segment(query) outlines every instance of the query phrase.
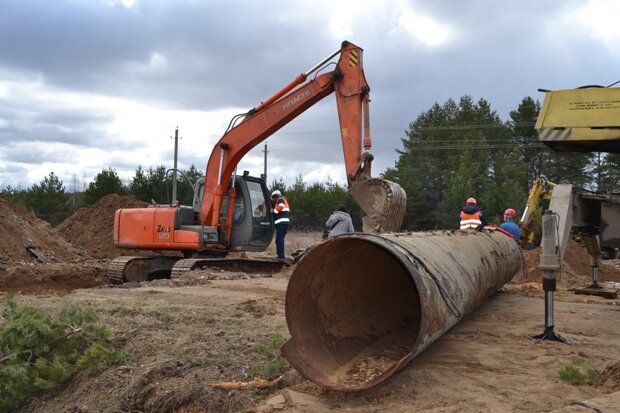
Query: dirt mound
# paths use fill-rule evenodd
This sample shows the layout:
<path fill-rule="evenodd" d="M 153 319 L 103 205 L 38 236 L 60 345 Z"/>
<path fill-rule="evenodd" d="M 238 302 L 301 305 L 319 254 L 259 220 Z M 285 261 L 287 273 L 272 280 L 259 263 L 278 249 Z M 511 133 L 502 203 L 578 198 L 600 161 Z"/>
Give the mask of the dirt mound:
<path fill-rule="evenodd" d="M 90 258 L 79 251 L 62 237 L 57 229 L 52 228 L 50 224 L 36 217 L 24 207 L 0 196 L 0 262 L 0 291 L 11 291 L 31 294 L 66 293 L 77 288 L 85 288 L 108 283 L 102 270 L 92 263 Z"/>
<path fill-rule="evenodd" d="M 21 263 L 48 263 L 73 261 L 80 259 L 80 253 L 69 243 L 48 223 L 36 217 L 24 207 L 15 203 L 0 195 L 0 244 L 0 264 Z"/>
<path fill-rule="evenodd" d="M 117 209 L 124 208 L 145 208 L 148 204 L 131 197 L 109 194 L 88 208 L 80 208 L 57 228 L 64 238 L 77 248 L 82 250 L 91 257 L 100 259 L 109 258 L 114 258 L 121 255 L 139 255 L 145 252 L 124 249 L 115 247 L 113 243 L 114 216 Z"/>
<path fill-rule="evenodd" d="M 591 258 L 584 245 L 570 239 L 566 249 L 561 271 L 561 276 L 558 285 L 569 288 L 576 285 L 580 285 L 591 281 Z M 539 247 L 531 250 L 522 250 L 524 258 L 525 268 L 525 274 L 521 273 L 516 276 L 512 283 L 524 283 L 541 282 L 541 272 L 539 268 L 541 248 Z M 620 268 L 616 264 L 620 260 L 601 260 L 599 263 L 599 276 L 601 281 L 620 281 Z"/>
<path fill-rule="evenodd" d="M 616 390 L 620 389 L 620 361 L 612 361 L 606 366 L 604 368 L 601 375 L 599 385 L 605 388 L 612 390 Z"/>
<path fill-rule="evenodd" d="M 83 263 L 65 263 L 18 265 L 0 269 L 0 291 L 8 291 L 31 295 L 48 295 L 67 294 L 76 289 L 94 287 L 104 285 L 109 283 L 104 266 L 90 260 Z"/>

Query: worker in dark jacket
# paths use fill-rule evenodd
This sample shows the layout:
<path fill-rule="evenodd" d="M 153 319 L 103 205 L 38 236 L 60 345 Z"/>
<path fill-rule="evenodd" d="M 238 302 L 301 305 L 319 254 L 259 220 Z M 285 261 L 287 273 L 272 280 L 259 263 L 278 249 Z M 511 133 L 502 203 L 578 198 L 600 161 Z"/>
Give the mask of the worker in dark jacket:
<path fill-rule="evenodd" d="M 290 220 L 290 208 L 287 199 L 283 196 L 279 190 L 274 190 L 271 195 L 271 197 L 274 207 L 273 211 L 274 213 L 274 224 L 276 231 L 276 246 L 277 256 L 280 260 L 285 258 L 285 248 L 284 243 Z"/>
<path fill-rule="evenodd" d="M 516 212 L 513 208 L 509 208 L 505 210 L 503 215 L 504 221 L 500 226 L 500 228 L 512 235 L 515 240 L 519 243 L 521 239 L 520 234 L 520 229 L 514 221 L 516 216 Z"/>
<path fill-rule="evenodd" d="M 488 221 L 486 217 L 481 209 L 477 204 L 476 199 L 471 197 L 467 199 L 466 204 L 459 213 L 460 229 L 464 230 L 468 230 L 475 229 L 479 227 L 488 225 Z"/>

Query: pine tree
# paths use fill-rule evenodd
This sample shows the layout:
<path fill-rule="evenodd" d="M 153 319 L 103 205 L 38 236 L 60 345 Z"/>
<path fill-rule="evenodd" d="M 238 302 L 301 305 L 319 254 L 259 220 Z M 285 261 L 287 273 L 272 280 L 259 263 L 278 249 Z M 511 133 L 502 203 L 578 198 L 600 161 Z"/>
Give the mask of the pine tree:
<path fill-rule="evenodd" d="M 99 317 L 92 311 L 71 307 L 63 308 L 57 317 L 53 317 L 39 308 L 18 305 L 15 295 L 10 294 L 5 297 L 6 306 L 2 314 L 4 321 L 0 327 L 0 411 L 13 411 L 28 398 L 59 387 L 80 369 L 86 369 L 94 373 L 102 370 L 108 366 L 129 361 L 129 355 L 108 347 L 105 342 L 109 335 L 107 329 L 97 323 Z"/>
<path fill-rule="evenodd" d="M 68 201 L 69 197 L 65 190 L 63 182 L 52 172 L 38 184 L 34 184 L 28 192 L 25 202 L 26 207 L 30 209 L 40 218 L 48 222 L 53 226 L 60 224 L 69 214 L 69 208 Z"/>
<path fill-rule="evenodd" d="M 90 206 L 105 196 L 111 194 L 126 195 L 127 190 L 115 170 L 109 167 L 107 170 L 102 170 L 95 178 L 93 182 L 89 183 L 88 187 L 85 191 L 82 201 L 82 206 Z"/>

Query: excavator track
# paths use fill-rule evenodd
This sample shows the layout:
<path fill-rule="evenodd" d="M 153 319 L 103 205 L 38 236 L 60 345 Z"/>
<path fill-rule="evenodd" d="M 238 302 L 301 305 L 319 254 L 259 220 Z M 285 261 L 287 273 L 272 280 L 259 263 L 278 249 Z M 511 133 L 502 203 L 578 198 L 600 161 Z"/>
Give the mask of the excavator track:
<path fill-rule="evenodd" d="M 220 257 L 216 258 L 194 258 L 182 259 L 176 262 L 173 267 L 171 273 L 171 279 L 180 278 L 189 271 L 199 269 L 213 267 L 229 271 L 272 274 L 280 271 L 285 266 L 290 266 L 286 261 L 274 259 L 244 258 L 233 258 Z"/>
<path fill-rule="evenodd" d="M 107 276 L 112 284 L 120 284 L 125 282 L 123 276 L 123 272 L 126 265 L 131 260 L 140 257 L 125 256 L 121 256 L 113 260 L 108 266 Z"/>
<path fill-rule="evenodd" d="M 109 264 L 107 276 L 113 284 L 119 284 L 127 282 L 139 282 L 162 278 L 168 278 L 175 263 L 181 259 L 177 257 L 167 257 L 163 256 L 159 257 L 122 256 L 115 259 Z"/>
<path fill-rule="evenodd" d="M 376 178 L 369 178 L 352 183 L 349 192 L 352 196 L 366 214 L 363 218 L 363 231 L 372 233 L 395 232 L 400 231 L 400 227 L 404 216 L 406 204 L 406 194 L 402 187 L 396 183 L 384 179 Z"/>

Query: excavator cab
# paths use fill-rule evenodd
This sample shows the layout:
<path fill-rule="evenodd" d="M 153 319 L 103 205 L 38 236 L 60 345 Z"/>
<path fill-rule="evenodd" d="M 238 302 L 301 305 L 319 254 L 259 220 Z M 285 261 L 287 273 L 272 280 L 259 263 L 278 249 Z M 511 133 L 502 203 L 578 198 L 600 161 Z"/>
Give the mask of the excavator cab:
<path fill-rule="evenodd" d="M 245 172 L 243 175 L 236 175 L 229 185 L 229 189 L 223 199 L 219 217 L 220 221 L 225 221 L 229 203 L 230 186 L 234 185 L 236 194 L 234 202 L 231 241 L 231 251 L 243 251 L 260 252 L 265 250 L 270 244 L 273 237 L 272 210 L 268 191 L 264 181 L 260 178 L 250 176 Z M 204 188 L 204 177 L 197 182 L 193 205 L 194 213 L 199 214 Z M 218 241 L 222 244 L 225 237 L 225 228 L 222 226 Z"/>

